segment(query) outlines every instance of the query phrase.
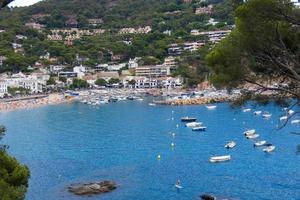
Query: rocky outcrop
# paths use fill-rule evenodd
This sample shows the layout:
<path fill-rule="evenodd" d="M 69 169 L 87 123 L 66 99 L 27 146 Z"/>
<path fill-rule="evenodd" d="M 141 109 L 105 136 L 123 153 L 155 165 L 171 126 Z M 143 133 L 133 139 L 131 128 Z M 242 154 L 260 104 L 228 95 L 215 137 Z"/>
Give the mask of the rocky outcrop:
<path fill-rule="evenodd" d="M 68 187 L 68 191 L 77 195 L 81 195 L 79 196 L 86 195 L 91 195 L 104 193 L 111 192 L 111 191 L 116 189 L 117 187 L 115 182 L 111 181 L 101 181 L 103 182 L 96 183 L 92 183 L 77 185 L 72 185 Z"/>
<path fill-rule="evenodd" d="M 200 199 L 205 200 L 216 200 L 217 198 L 210 194 L 204 194 L 200 196 Z"/>

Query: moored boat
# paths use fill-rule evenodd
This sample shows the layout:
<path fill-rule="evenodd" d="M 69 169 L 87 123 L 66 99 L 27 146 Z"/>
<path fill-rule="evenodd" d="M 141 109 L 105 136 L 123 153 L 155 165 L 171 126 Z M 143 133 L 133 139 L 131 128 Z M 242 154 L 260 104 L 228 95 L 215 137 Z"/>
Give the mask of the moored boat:
<path fill-rule="evenodd" d="M 202 124 L 202 122 L 189 122 L 191 123 L 187 123 L 185 126 L 190 128 L 197 127 L 201 126 Z"/>
<path fill-rule="evenodd" d="M 232 141 L 231 141 L 227 143 L 224 147 L 228 149 L 234 148 L 236 146 L 236 142 Z"/>
<path fill-rule="evenodd" d="M 282 116 L 281 118 L 280 116 L 280 121 L 286 121 L 288 118 L 288 116 Z"/>
<path fill-rule="evenodd" d="M 211 106 L 206 106 L 207 109 L 211 110 L 216 109 L 217 106 L 213 105 L 209 105 Z"/>
<path fill-rule="evenodd" d="M 257 134 L 252 134 L 254 135 L 249 135 L 245 137 L 248 139 L 254 139 L 259 137 L 261 135 Z"/>
<path fill-rule="evenodd" d="M 273 115 L 268 112 L 264 112 L 262 116 L 264 117 L 262 118 L 269 118 Z"/>
<path fill-rule="evenodd" d="M 259 115 L 263 112 L 261 111 L 256 111 L 255 110 L 254 115 Z"/>
<path fill-rule="evenodd" d="M 191 117 L 185 116 L 187 117 L 182 117 L 181 120 L 183 122 L 194 122 L 198 119 L 197 118 Z"/>
<path fill-rule="evenodd" d="M 245 136 L 254 135 L 256 131 L 255 129 L 249 129 L 251 130 L 246 130 L 244 133 Z"/>
<path fill-rule="evenodd" d="M 227 155 L 223 156 L 216 156 L 210 157 L 209 162 L 214 163 L 219 162 L 223 162 L 231 160 L 231 156 L 230 155 Z"/>
<path fill-rule="evenodd" d="M 249 108 L 245 108 L 247 109 L 243 109 L 242 112 L 250 112 L 252 110 Z"/>
<path fill-rule="evenodd" d="M 259 147 L 259 146 L 263 146 L 267 144 L 267 141 L 263 140 L 262 141 L 258 141 L 254 143 L 254 146 Z"/>
<path fill-rule="evenodd" d="M 263 149 L 264 152 L 269 153 L 275 150 L 275 146 L 274 145 L 270 145 L 272 146 L 269 146 Z"/>
<path fill-rule="evenodd" d="M 152 106 L 156 106 L 156 104 L 154 103 L 150 103 L 147 105 Z"/>
<path fill-rule="evenodd" d="M 199 126 L 192 128 L 192 131 L 206 131 L 207 127 L 203 126 Z"/>
<path fill-rule="evenodd" d="M 298 119 L 294 120 L 293 121 L 292 119 L 291 124 L 295 124 L 300 123 L 300 120 Z"/>

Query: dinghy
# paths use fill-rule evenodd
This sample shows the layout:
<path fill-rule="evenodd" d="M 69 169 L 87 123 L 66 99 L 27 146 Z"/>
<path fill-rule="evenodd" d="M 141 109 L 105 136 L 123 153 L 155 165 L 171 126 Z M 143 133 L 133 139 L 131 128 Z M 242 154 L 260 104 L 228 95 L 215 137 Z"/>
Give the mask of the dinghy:
<path fill-rule="evenodd" d="M 248 139 L 254 139 L 259 137 L 261 135 L 257 134 L 252 134 L 254 135 L 249 135 L 245 137 Z"/>
<path fill-rule="evenodd" d="M 255 110 L 254 115 L 261 115 L 262 111 L 256 111 Z"/>
<path fill-rule="evenodd" d="M 223 156 L 218 156 L 210 157 L 209 162 L 213 163 L 222 162 L 228 161 L 231 160 L 231 156 L 230 155 L 227 155 Z"/>
<path fill-rule="evenodd" d="M 255 129 L 250 129 L 252 130 L 248 130 L 244 132 L 244 134 L 245 136 L 254 135 L 256 131 Z"/>
<path fill-rule="evenodd" d="M 231 141 L 227 143 L 224 147 L 228 149 L 234 148 L 236 146 L 236 142 L 232 141 Z"/>
<path fill-rule="evenodd" d="M 261 141 L 255 142 L 254 145 L 256 147 L 258 147 L 266 145 L 267 141 L 263 140 Z"/>
<path fill-rule="evenodd" d="M 267 119 L 271 117 L 273 115 L 268 112 L 266 112 L 262 115 L 264 119 L 265 117 Z"/>
<path fill-rule="evenodd" d="M 269 146 L 263 149 L 264 152 L 269 153 L 275 150 L 275 146 L 274 145 L 270 145 L 272 146 Z"/>

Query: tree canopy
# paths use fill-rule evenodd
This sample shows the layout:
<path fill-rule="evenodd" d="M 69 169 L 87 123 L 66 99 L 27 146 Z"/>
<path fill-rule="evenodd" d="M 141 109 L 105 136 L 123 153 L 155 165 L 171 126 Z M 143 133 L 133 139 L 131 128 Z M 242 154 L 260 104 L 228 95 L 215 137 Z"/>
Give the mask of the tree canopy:
<path fill-rule="evenodd" d="M 235 86 L 245 83 L 251 83 L 261 88 L 260 92 L 268 90 L 276 91 L 280 96 L 291 96 L 300 99 L 300 27 L 300 9 L 295 7 L 289 0 L 250 0 L 245 3 L 238 6 L 235 12 L 236 20 L 236 27 L 232 33 L 214 48 L 206 58 L 208 65 L 212 67 L 214 74 L 211 80 L 216 84 L 220 86 Z"/>

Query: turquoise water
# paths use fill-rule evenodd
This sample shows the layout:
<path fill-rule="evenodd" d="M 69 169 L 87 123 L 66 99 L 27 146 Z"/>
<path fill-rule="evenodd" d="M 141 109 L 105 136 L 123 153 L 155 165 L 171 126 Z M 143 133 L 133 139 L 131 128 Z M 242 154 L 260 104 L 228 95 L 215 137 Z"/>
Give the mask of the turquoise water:
<path fill-rule="evenodd" d="M 296 148 L 300 141 L 300 136 L 290 134 L 291 131 L 300 131 L 300 125 L 290 125 L 279 131 L 275 130 L 278 117 L 281 113 L 280 108 L 270 105 L 258 109 L 269 111 L 273 114 L 272 119 L 265 120 L 250 113 L 243 113 L 239 110 L 232 110 L 228 104 L 218 104 L 217 110 L 209 111 L 203 106 L 195 106 L 173 107 L 161 106 L 151 107 L 145 102 L 121 102 L 110 104 L 97 108 L 77 103 L 43 107 L 37 109 L 16 111 L 0 115 L 0 122 L 6 125 L 8 130 L 7 135 L 2 142 L 10 145 L 9 152 L 31 168 L 31 176 L 29 189 L 26 200 L 75 200 L 79 199 L 126 200 L 183 200 L 198 199 L 199 195 L 207 192 L 235 199 L 300 199 L 300 155 L 296 156 Z M 105 179 L 115 180 L 118 184 L 118 189 L 113 192 L 99 196 L 84 198 L 75 196 L 67 192 L 67 186 L 73 183 L 96 181 Z M 255 128 L 261 135 L 260 139 L 264 139 L 276 145 L 276 150 L 271 154 L 267 155 L 260 149 L 253 148 L 253 142 L 244 138 L 242 132 L 247 128 Z M 193 132 L 180 122 L 180 116 L 195 116 L 208 127 L 207 132 Z M 215 164 L 208 163 L 209 156 L 229 154 L 233 157 L 230 162 Z M 228 140 L 235 140 L 237 144 L 236 148 L 228 151 L 223 147 Z M 177 179 L 180 179 L 184 189 L 178 191 L 173 187 Z M 160 162 L 156 158 L 158 154 L 162 155 Z M 175 147 L 171 148 L 171 142 L 175 142 Z M 176 132 L 174 139 L 170 132 Z M 181 125 L 177 129 L 176 124 Z"/>

